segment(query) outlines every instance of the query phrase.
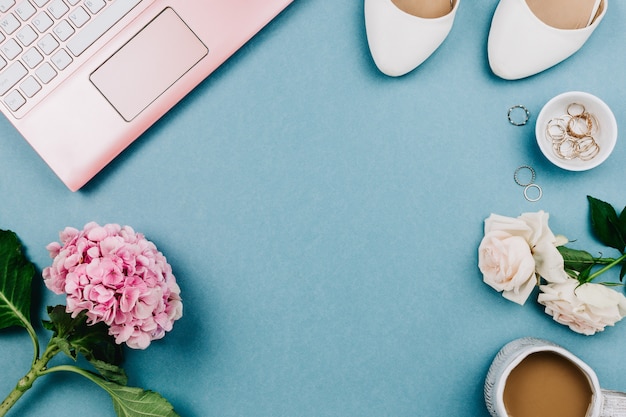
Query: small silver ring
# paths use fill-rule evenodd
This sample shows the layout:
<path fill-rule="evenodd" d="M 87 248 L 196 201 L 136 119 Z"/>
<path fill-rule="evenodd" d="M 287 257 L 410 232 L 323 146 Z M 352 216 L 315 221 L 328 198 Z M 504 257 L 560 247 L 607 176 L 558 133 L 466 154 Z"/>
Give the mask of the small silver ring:
<path fill-rule="evenodd" d="M 515 170 L 514 175 L 514 179 L 515 183 L 519 185 L 519 186 L 526 187 L 534 183 L 534 182 L 536 178 L 536 174 L 535 170 L 531 167 L 527 165 L 522 165 Z M 521 183 L 518 177 L 519 172 L 523 169 L 527 169 L 530 171 L 531 175 L 531 180 L 527 183 Z"/>
<path fill-rule="evenodd" d="M 528 109 L 524 106 L 520 104 L 518 104 L 509 108 L 507 116 L 508 119 L 511 124 L 517 126 L 522 126 L 524 125 L 529 121 L 530 117 L 530 113 Z M 520 109 L 524 111 L 525 115 L 524 119 L 520 121 L 515 120 L 512 118 L 512 114 L 516 109 Z"/>
<path fill-rule="evenodd" d="M 531 202 L 535 202 L 541 199 L 543 194 L 542 188 L 538 185 L 533 183 L 526 185 L 524 189 L 524 196 L 527 201 Z M 530 198 L 528 195 L 528 190 L 531 188 L 536 188 L 538 191 L 538 196 L 534 198 Z"/>

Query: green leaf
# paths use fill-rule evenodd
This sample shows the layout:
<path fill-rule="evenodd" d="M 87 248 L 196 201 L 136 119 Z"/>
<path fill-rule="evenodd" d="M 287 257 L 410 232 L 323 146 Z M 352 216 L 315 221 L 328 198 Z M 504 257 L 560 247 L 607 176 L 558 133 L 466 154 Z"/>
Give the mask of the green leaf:
<path fill-rule="evenodd" d="M 109 382 L 103 381 L 106 386 L 105 388 L 109 393 L 113 402 L 114 409 L 118 417 L 145 417 L 150 416 L 175 417 L 179 415 L 173 410 L 173 406 L 164 398 L 159 394 L 155 392 L 138 388 L 123 386 Z"/>
<path fill-rule="evenodd" d="M 571 277 L 577 280 L 582 284 L 588 282 L 592 271 L 592 268 L 599 263 L 599 259 L 594 257 L 586 251 L 573 249 L 563 246 L 559 246 L 557 249 L 564 259 L 564 268 L 566 273 Z"/>
<path fill-rule="evenodd" d="M 626 246 L 626 235 L 622 233 L 621 223 L 614 208 L 610 204 L 587 195 L 590 207 L 590 216 L 592 231 L 598 240 L 605 245 L 616 249 L 623 253 Z"/>
<path fill-rule="evenodd" d="M 121 385 L 126 385 L 128 382 L 128 378 L 124 370 L 120 366 L 109 363 L 98 359 L 93 358 L 88 361 L 98 370 L 98 371 L 105 379 L 111 382 Z"/>
<path fill-rule="evenodd" d="M 48 306 L 47 308 L 47 312 L 51 320 L 49 321 L 43 321 L 43 327 L 53 332 L 53 337 L 65 338 L 72 333 L 73 328 L 75 327 L 78 321 L 85 320 L 86 318 L 85 314 L 81 314 L 74 319 L 70 314 L 66 312 L 65 306 L 59 305 L 54 307 Z"/>
<path fill-rule="evenodd" d="M 623 281 L 624 276 L 626 276 L 626 264 L 623 264 L 621 269 L 620 272 L 619 278 L 620 282 Z"/>
<path fill-rule="evenodd" d="M 94 373 L 76 366 L 68 365 L 61 365 L 50 368 L 48 371 L 66 371 L 76 373 L 88 379 L 102 388 L 109 394 L 113 402 L 114 409 L 118 417 L 181 417 L 174 411 L 173 407 L 166 399 L 156 392 L 135 387 L 130 387 L 117 384 L 106 380 Z"/>
<path fill-rule="evenodd" d="M 11 231 L 0 230 L 0 329 L 13 326 L 30 327 L 30 315 L 31 285 L 35 270 L 34 265 L 23 255 L 21 244 L 16 234 Z"/>
<path fill-rule="evenodd" d="M 582 270 L 578 276 L 577 278 L 581 285 L 582 284 L 583 284 L 591 281 L 590 277 L 592 269 L 593 266 L 589 266 L 588 268 Z"/>
<path fill-rule="evenodd" d="M 116 344 L 113 337 L 108 334 L 108 327 L 102 322 L 91 325 L 87 323 L 86 311 L 79 313 L 76 317 L 72 318 L 70 313 L 66 313 L 65 306 L 59 305 L 53 307 L 48 306 L 49 321 L 44 321 L 44 328 L 53 331 L 53 342 L 68 356 L 76 360 L 79 354 L 83 355 L 105 379 L 124 385 L 127 383 L 127 377 L 123 369 L 119 366 L 122 361 L 122 347 Z"/>
<path fill-rule="evenodd" d="M 599 282 L 597 283 L 608 287 L 612 287 L 623 286 L 623 284 L 612 282 Z"/>
<path fill-rule="evenodd" d="M 626 236 L 626 206 L 622 211 L 619 216 L 619 227 L 621 236 Z"/>
<path fill-rule="evenodd" d="M 566 270 L 571 270 L 575 271 L 579 273 L 584 270 L 596 264 L 594 257 L 589 253 L 585 251 L 581 250 L 572 249 L 564 246 L 558 246 L 557 249 L 563 257 Z"/>
<path fill-rule="evenodd" d="M 174 410 L 172 405 L 164 398 L 156 392 L 139 388 L 124 386 L 111 382 L 107 381 L 96 375 L 90 372 L 82 370 L 77 370 L 79 373 L 98 385 L 108 392 L 112 400 L 114 409 L 118 417 L 180 417 Z"/>

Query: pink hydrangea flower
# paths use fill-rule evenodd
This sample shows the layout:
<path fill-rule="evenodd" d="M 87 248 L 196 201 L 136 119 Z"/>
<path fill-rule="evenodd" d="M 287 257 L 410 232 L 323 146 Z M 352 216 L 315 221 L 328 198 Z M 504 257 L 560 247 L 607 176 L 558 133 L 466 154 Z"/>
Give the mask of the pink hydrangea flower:
<path fill-rule="evenodd" d="M 109 327 L 109 332 L 118 344 L 125 343 L 131 348 L 144 349 L 154 340 L 164 337 L 165 333 L 171 330 L 175 321 L 182 317 L 183 309 L 179 286 L 166 259 L 154 244 L 128 226 L 109 224 L 101 226 L 92 221 L 86 225 L 82 231 L 69 227 L 60 233 L 60 243 L 54 242 L 46 246 L 54 263 L 43 270 L 44 285 L 57 294 L 66 294 L 66 311 L 75 317 L 82 311 L 86 310 L 89 325 L 104 321 Z"/>

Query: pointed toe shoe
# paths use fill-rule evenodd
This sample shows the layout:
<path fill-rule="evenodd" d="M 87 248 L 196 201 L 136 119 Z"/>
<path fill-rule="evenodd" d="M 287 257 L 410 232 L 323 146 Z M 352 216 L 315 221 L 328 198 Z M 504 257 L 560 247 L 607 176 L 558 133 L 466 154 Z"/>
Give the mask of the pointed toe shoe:
<path fill-rule="evenodd" d="M 460 0 L 450 0 L 450 11 L 439 17 L 420 17 L 400 9 L 392 0 L 365 0 L 364 6 L 366 31 L 368 43 L 373 60 L 380 71 L 388 76 L 397 77 L 408 73 L 420 65 L 443 43 L 451 30 Z"/>
<path fill-rule="evenodd" d="M 527 0 L 500 0 L 493 17 L 488 38 L 488 56 L 489 64 L 494 74 L 504 79 L 513 80 L 525 78 L 541 72 L 565 60 L 580 49 L 598 26 L 606 13 L 608 0 L 599 0 L 592 9 L 583 12 L 592 14 L 581 18 L 587 19 L 581 27 L 575 28 L 560 28 L 547 24 L 534 13 L 529 6 Z M 562 19 L 564 14 L 558 12 L 558 7 L 554 7 L 552 13 L 556 19 Z M 542 0 L 546 2 L 540 7 L 545 7 L 546 3 L 554 0 Z"/>

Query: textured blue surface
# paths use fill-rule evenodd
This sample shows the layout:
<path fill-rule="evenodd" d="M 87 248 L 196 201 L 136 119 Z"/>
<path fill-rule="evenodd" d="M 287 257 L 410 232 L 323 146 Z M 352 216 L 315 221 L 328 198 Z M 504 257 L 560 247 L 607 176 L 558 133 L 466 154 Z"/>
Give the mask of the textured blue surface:
<path fill-rule="evenodd" d="M 492 75 L 487 64 L 486 41 L 496 1 L 462 1 L 450 37 L 432 57 L 411 74 L 394 80 L 377 72 L 366 45 L 362 1 L 299 0 L 290 7 L 77 194 L 69 192 L 5 119 L 0 122 L 0 227 L 17 232 L 40 271 L 51 262 L 44 247 L 66 226 L 81 227 L 88 222 L 129 224 L 157 243 L 172 265 L 183 292 L 185 315 L 164 340 L 154 343 L 147 351 L 128 351 L 126 367 L 133 384 L 161 392 L 183 416 L 338 416 L 435 416 L 487 417 L 482 396 L 483 380 L 494 354 L 507 342 L 521 336 L 545 337 L 573 351 L 597 371 L 602 387 L 626 391 L 623 350 L 626 345 L 626 323 L 589 338 L 556 324 L 534 303 L 521 307 L 505 300 L 485 284 L 477 268 L 477 247 L 482 235 L 483 220 L 492 212 L 510 216 L 542 209 L 550 213 L 551 230 L 577 240 L 581 247 L 600 250 L 588 230 L 587 193 L 623 208 L 626 148 L 620 136 L 613 155 L 601 166 L 585 173 L 566 172 L 550 164 L 539 151 L 534 138 L 534 121 L 543 104 L 562 91 L 581 90 L 600 96 L 614 111 L 620 130 L 625 130 L 626 4 L 612 0 L 605 20 L 580 52 L 555 68 L 525 80 L 503 81 Z M 114 416 L 107 394 L 72 375 L 39 380 L 11 416 Z M 27 335 L 20 330 L 0 331 L 0 397 L 8 393 L 29 365 L 31 350 Z M 522 164 L 532 164 L 545 194 L 538 203 L 528 203 L 513 180 L 513 171 Z M 530 124 L 519 128 L 507 123 L 508 108 L 523 103 L 531 112 Z M 42 305 L 63 302 L 38 283 L 35 290 Z"/>

